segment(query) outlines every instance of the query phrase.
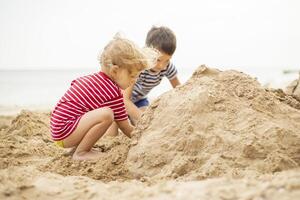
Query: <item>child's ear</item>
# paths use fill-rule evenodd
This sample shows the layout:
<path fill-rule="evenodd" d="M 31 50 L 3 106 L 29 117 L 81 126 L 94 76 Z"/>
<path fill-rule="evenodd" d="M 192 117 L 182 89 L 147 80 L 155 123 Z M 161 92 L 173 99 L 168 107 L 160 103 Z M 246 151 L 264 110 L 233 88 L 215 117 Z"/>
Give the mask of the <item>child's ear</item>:
<path fill-rule="evenodd" d="M 112 65 L 110 68 L 111 74 L 113 74 L 115 76 L 117 73 L 119 69 L 119 66 L 117 65 Z"/>

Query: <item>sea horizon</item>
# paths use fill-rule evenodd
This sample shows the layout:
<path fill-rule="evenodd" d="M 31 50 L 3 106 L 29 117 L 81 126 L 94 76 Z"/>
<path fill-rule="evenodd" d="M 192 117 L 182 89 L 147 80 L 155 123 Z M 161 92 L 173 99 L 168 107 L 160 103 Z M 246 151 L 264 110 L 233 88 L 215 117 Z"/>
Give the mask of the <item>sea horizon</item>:
<path fill-rule="evenodd" d="M 29 109 L 52 109 L 70 85 L 71 81 L 78 77 L 97 72 L 96 68 L 78 68 L 74 69 L 62 68 L 60 69 L 0 69 L 0 90 L 1 94 L 0 103 L 0 113 L 9 113 L 10 109 L 14 113 L 16 112 L 12 110 Z M 246 69 L 242 70 L 238 69 L 233 69 L 250 75 L 258 80 L 261 85 L 276 88 L 284 89 L 288 84 L 299 76 L 296 69 L 293 73 L 284 73 L 283 69 L 279 70 L 261 69 L 254 68 L 250 69 Z M 148 96 L 150 99 L 154 99 L 165 92 L 172 89 L 172 88 L 165 77 L 161 84 L 150 92 Z M 178 68 L 178 76 L 182 83 L 186 82 L 192 75 L 195 69 L 193 68 Z M 219 69 L 223 71 L 225 69 Z"/>

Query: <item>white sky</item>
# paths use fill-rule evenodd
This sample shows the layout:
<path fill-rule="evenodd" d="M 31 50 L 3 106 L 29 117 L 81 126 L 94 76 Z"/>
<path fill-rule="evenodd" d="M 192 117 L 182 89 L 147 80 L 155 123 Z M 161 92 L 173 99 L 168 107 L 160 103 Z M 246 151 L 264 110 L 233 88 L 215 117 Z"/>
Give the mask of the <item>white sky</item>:
<path fill-rule="evenodd" d="M 0 0 L 0 69 L 59 69 L 94 68 L 98 66 L 97 54 L 112 37 L 116 32 L 121 31 L 129 38 L 143 46 L 146 34 L 152 25 L 165 25 L 173 29 L 177 36 L 178 46 L 173 58 L 176 65 L 183 68 L 194 68 L 201 64 L 222 68 L 285 68 L 300 68 L 300 1 L 296 0 L 196 0 L 192 1 L 158 0 L 102 0 Z"/>

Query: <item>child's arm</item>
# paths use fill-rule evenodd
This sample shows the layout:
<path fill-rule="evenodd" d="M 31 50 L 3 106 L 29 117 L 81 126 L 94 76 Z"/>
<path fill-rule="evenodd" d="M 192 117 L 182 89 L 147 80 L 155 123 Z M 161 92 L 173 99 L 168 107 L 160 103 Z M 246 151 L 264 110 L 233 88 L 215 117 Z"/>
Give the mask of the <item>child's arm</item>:
<path fill-rule="evenodd" d="M 121 130 L 127 137 L 131 138 L 131 132 L 132 132 L 134 128 L 135 127 L 131 125 L 128 119 L 126 120 L 120 121 L 116 121 L 116 122 L 118 126 Z"/>
<path fill-rule="evenodd" d="M 133 85 L 129 87 L 124 91 L 124 100 L 126 108 L 127 111 L 129 116 L 135 121 L 139 119 L 141 117 L 142 111 L 131 101 L 131 97 L 133 88 L 134 85 Z"/>
<path fill-rule="evenodd" d="M 173 78 L 174 79 L 169 80 L 173 88 L 174 88 L 179 85 L 181 84 L 177 76 Z"/>

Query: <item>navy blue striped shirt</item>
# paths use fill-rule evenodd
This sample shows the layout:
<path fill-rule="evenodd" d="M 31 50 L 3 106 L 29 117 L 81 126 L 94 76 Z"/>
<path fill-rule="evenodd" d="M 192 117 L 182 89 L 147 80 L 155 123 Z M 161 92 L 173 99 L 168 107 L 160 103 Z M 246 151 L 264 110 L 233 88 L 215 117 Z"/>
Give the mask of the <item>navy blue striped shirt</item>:
<path fill-rule="evenodd" d="M 177 73 L 177 70 L 174 64 L 170 62 L 165 70 L 160 71 L 159 73 L 153 72 L 150 71 L 152 70 L 146 70 L 140 73 L 140 74 L 133 88 L 131 99 L 134 102 L 136 102 L 147 97 L 147 94 L 155 87 L 160 84 L 161 81 L 164 76 L 171 80 L 176 77 Z"/>

